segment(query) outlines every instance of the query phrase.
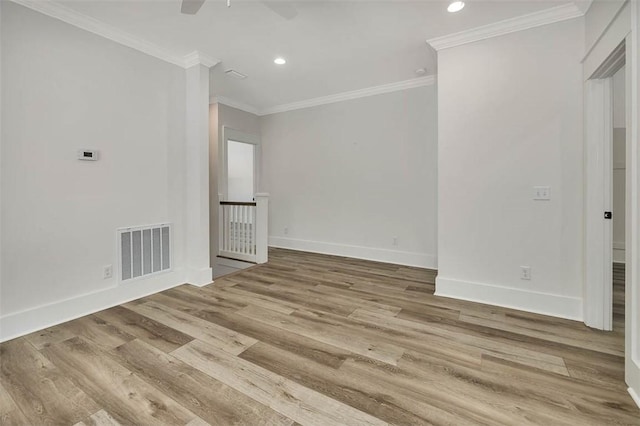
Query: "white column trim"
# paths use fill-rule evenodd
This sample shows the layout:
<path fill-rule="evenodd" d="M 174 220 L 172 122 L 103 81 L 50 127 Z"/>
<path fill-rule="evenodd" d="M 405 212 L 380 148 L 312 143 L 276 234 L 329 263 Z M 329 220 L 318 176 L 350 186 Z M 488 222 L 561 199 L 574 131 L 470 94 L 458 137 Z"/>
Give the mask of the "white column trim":
<path fill-rule="evenodd" d="M 210 182 L 209 165 L 209 67 L 198 63 L 186 69 L 185 148 L 185 165 L 186 169 L 185 190 L 186 246 L 186 278 L 188 283 L 201 286 L 212 282 L 213 275 L 211 266 L 210 245 L 210 199 L 209 186 Z"/>

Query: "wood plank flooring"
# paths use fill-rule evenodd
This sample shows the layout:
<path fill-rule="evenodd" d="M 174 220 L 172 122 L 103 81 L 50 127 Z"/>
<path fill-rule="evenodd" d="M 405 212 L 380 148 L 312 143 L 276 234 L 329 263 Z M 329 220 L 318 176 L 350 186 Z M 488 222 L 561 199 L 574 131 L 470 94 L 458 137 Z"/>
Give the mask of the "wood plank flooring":
<path fill-rule="evenodd" d="M 434 296 L 435 271 L 272 248 L 269 263 L 233 274 L 202 288 L 185 285 L 0 344 L 0 424 L 127 425 L 177 424 L 182 425 L 331 425 L 438 424 L 461 425 L 571 425 L 640 424 L 640 412 L 627 393 L 624 379 L 624 265 L 614 265 L 614 332 L 596 332 L 577 322 Z"/>

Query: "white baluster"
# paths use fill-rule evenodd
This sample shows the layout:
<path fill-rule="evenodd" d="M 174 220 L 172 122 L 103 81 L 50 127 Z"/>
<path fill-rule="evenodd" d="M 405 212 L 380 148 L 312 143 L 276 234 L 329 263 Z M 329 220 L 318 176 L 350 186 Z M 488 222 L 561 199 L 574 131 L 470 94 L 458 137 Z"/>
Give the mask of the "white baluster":
<path fill-rule="evenodd" d="M 250 238 L 249 234 L 250 232 L 250 214 L 252 207 L 253 206 L 246 206 L 246 210 L 245 229 L 245 252 L 248 256 L 250 253 L 250 242 L 249 244 Z"/>
<path fill-rule="evenodd" d="M 250 251 L 251 255 L 255 256 L 255 224 L 256 220 L 255 216 L 256 212 L 256 207 L 252 205 L 251 211 L 251 215 L 250 234 Z"/>
<path fill-rule="evenodd" d="M 244 255 L 244 234 L 243 236 L 244 228 L 244 216 L 245 206 L 243 205 L 244 206 L 240 206 L 240 218 L 241 216 L 240 223 L 240 248 L 239 252 Z"/>
<path fill-rule="evenodd" d="M 224 208 L 225 216 L 225 251 L 229 251 L 230 247 L 230 230 L 229 226 L 230 216 L 229 206 L 225 204 Z"/>
<path fill-rule="evenodd" d="M 266 263 L 268 260 L 268 200 L 269 194 L 263 193 L 259 194 L 255 194 L 257 223 L 256 224 L 256 263 Z"/>
<path fill-rule="evenodd" d="M 232 244 L 231 251 L 236 252 L 237 250 L 237 207 L 236 205 L 232 205 L 232 225 L 231 223 L 232 231 Z"/>
<path fill-rule="evenodd" d="M 225 250 L 224 243 L 224 207 L 223 205 L 219 205 L 218 220 L 218 255 L 220 255 L 220 252 Z"/>

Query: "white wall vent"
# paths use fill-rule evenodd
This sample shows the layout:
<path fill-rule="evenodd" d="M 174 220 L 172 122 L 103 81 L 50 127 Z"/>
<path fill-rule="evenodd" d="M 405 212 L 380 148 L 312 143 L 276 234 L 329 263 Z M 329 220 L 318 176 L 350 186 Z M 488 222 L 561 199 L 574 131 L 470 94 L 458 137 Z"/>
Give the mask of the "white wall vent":
<path fill-rule="evenodd" d="M 231 69 L 227 70 L 226 69 L 225 74 L 228 76 L 233 77 L 239 79 L 246 79 L 247 77 L 247 75 L 241 73 L 235 70 Z"/>
<path fill-rule="evenodd" d="M 147 226 L 123 228 L 118 229 L 119 266 L 120 280 L 127 281 L 171 270 L 172 265 L 171 234 L 171 224 L 160 224 Z"/>

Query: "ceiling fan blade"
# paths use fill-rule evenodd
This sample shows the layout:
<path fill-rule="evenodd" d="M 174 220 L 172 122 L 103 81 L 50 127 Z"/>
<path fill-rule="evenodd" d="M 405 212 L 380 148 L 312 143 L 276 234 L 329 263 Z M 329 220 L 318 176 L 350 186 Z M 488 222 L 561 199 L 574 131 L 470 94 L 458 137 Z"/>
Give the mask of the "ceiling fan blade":
<path fill-rule="evenodd" d="M 205 0 L 182 0 L 181 11 L 184 15 L 185 14 L 193 15 L 197 13 L 203 4 Z"/>
<path fill-rule="evenodd" d="M 296 17 L 298 13 L 297 9 L 291 4 L 284 1 L 269 1 L 265 0 L 261 2 L 271 10 L 285 19 L 290 20 Z"/>

